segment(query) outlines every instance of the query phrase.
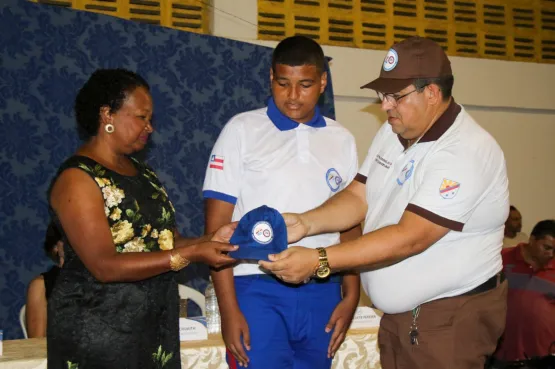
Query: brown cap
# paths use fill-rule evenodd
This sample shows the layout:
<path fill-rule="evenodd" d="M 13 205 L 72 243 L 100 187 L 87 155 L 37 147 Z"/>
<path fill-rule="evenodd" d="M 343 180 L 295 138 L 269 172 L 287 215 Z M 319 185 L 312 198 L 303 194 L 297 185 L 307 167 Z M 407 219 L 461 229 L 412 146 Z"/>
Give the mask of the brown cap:
<path fill-rule="evenodd" d="M 452 72 L 449 59 L 440 45 L 429 39 L 416 36 L 404 40 L 392 46 L 385 57 L 382 68 L 380 73 L 380 77 L 361 87 L 371 89 L 385 93 L 396 93 L 408 86 L 417 78 L 434 78 L 447 76 L 451 76 Z"/>

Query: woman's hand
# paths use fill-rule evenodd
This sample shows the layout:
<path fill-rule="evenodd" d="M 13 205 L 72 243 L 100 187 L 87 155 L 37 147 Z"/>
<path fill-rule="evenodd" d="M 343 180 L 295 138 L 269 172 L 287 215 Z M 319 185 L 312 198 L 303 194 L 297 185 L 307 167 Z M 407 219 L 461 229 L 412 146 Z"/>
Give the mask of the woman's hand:
<path fill-rule="evenodd" d="M 238 222 L 232 222 L 232 223 L 225 225 L 221 227 L 212 235 L 211 240 L 212 241 L 227 243 L 229 243 L 229 241 L 233 234 L 238 224 Z"/>
<path fill-rule="evenodd" d="M 191 253 L 188 258 L 191 262 L 201 262 L 215 268 L 219 268 L 234 263 L 235 259 L 227 255 L 227 253 L 238 249 L 238 246 L 234 246 L 220 242 L 208 241 L 209 242 L 204 242 L 187 247 Z M 184 257 L 188 257 L 184 255 Z"/>

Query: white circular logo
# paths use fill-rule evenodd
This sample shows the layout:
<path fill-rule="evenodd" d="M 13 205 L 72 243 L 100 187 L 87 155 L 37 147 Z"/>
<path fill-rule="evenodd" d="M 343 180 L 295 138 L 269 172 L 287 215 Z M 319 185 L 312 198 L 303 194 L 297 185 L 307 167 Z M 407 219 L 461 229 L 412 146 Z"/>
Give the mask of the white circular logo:
<path fill-rule="evenodd" d="M 254 240 L 262 244 L 266 244 L 270 243 L 273 239 L 273 230 L 271 226 L 268 222 L 264 221 L 259 221 L 253 226 L 252 231 L 252 235 Z"/>
<path fill-rule="evenodd" d="M 387 54 L 384 60 L 383 65 L 383 70 L 385 71 L 389 71 L 393 70 L 396 66 L 398 62 L 398 56 L 397 52 L 393 49 L 390 49 Z"/>
<path fill-rule="evenodd" d="M 332 192 L 336 192 L 340 187 L 341 183 L 343 182 L 342 178 L 335 168 L 331 168 L 327 171 L 326 176 L 326 181 L 328 185 Z"/>
<path fill-rule="evenodd" d="M 410 162 L 405 165 L 402 170 L 397 179 L 397 183 L 401 186 L 412 176 L 414 169 L 414 165 L 415 161 L 414 160 L 410 160 Z"/>

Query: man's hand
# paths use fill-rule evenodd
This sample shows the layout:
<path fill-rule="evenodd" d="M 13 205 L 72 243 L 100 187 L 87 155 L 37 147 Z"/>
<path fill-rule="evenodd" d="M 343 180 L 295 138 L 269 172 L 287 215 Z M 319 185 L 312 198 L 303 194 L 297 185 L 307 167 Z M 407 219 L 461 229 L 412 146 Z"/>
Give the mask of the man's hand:
<path fill-rule="evenodd" d="M 228 224 L 221 227 L 212 235 L 211 240 L 212 241 L 220 242 L 225 243 L 229 243 L 229 241 L 233 234 L 237 226 L 238 222 L 234 222 L 229 224 Z"/>
<path fill-rule="evenodd" d="M 282 215 L 284 219 L 287 229 L 288 243 L 293 243 L 298 241 L 307 236 L 309 229 L 303 220 L 300 214 L 292 213 L 283 213 Z"/>
<path fill-rule="evenodd" d="M 259 260 L 259 264 L 285 282 L 298 284 L 310 278 L 319 264 L 319 256 L 317 250 L 298 246 L 293 246 L 278 254 L 273 254 L 269 255 L 270 262 Z"/>
<path fill-rule="evenodd" d="M 250 351 L 250 337 L 248 325 L 244 316 L 239 309 L 228 309 L 224 311 L 221 311 L 222 335 L 227 348 L 236 359 L 240 366 L 248 366 L 249 359 L 245 351 L 245 349 Z"/>
<path fill-rule="evenodd" d="M 344 341 L 347 332 L 358 304 L 356 300 L 351 298 L 345 297 L 335 308 L 325 329 L 327 333 L 331 332 L 333 330 L 328 349 L 328 358 L 333 358 L 336 352 Z"/>

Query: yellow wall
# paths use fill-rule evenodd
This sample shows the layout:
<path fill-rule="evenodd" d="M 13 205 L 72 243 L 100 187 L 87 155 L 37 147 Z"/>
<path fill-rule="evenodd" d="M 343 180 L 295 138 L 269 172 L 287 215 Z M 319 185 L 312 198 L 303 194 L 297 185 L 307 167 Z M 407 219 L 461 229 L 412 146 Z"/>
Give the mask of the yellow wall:
<path fill-rule="evenodd" d="M 555 181 L 555 65 L 465 58 L 451 57 L 455 78 L 454 96 L 458 102 L 465 106 L 472 116 L 497 139 L 505 153 L 509 173 L 511 202 L 521 210 L 523 217 L 523 230 L 528 234 L 537 221 L 547 218 L 555 218 L 555 195 L 550 191 Z M 333 58 L 331 65 L 336 103 L 337 120 L 349 129 L 356 137 L 360 161 L 362 162 L 373 137 L 384 119 L 384 115 L 375 103 L 373 91 L 360 90 L 359 86 L 378 76 L 385 52 L 379 51 L 326 46 L 325 53 Z M 274 47 L 275 42 L 256 41 L 257 0 L 215 0 L 213 29 L 215 35 Z"/>

